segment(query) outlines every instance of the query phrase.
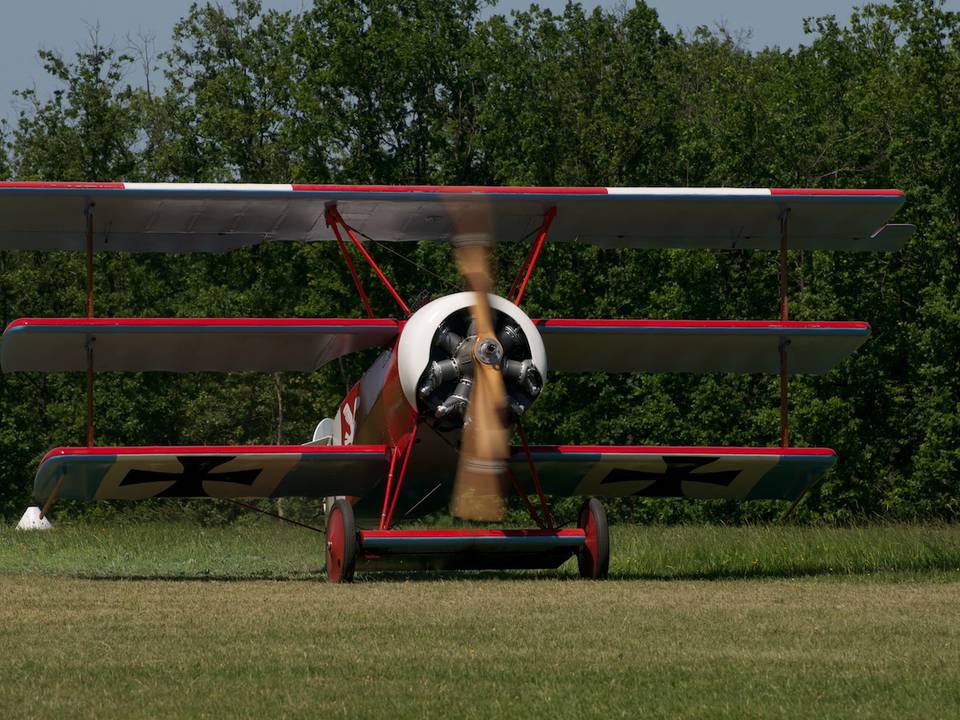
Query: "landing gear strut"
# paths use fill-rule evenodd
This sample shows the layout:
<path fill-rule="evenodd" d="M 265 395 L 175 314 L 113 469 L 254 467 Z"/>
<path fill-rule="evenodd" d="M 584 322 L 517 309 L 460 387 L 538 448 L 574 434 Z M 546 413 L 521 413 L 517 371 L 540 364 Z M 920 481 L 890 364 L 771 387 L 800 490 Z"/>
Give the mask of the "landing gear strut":
<path fill-rule="evenodd" d="M 356 564 L 358 542 L 353 507 L 346 499 L 340 498 L 335 500 L 328 514 L 326 525 L 326 567 L 328 580 L 333 583 L 352 582 Z"/>
<path fill-rule="evenodd" d="M 609 562 L 609 533 L 605 510 L 599 500 L 591 498 L 582 505 L 578 517 L 578 527 L 585 532 L 585 540 L 577 555 L 579 573 L 582 578 L 603 579 L 607 577 Z"/>

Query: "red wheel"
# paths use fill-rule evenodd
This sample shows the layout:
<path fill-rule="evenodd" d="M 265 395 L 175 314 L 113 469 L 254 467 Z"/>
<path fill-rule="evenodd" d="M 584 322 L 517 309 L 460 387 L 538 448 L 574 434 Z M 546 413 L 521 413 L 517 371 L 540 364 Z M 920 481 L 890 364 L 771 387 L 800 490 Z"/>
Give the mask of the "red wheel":
<path fill-rule="evenodd" d="M 349 502 L 342 498 L 336 500 L 327 517 L 326 530 L 326 567 L 328 580 L 333 583 L 352 582 L 355 568 L 357 549 L 357 539 L 353 509 Z"/>
<path fill-rule="evenodd" d="M 591 498 L 581 506 L 578 519 L 578 527 L 584 530 L 586 536 L 585 541 L 578 554 L 578 569 L 581 577 L 595 579 L 607 578 L 609 562 L 609 533 L 605 510 L 599 500 Z"/>

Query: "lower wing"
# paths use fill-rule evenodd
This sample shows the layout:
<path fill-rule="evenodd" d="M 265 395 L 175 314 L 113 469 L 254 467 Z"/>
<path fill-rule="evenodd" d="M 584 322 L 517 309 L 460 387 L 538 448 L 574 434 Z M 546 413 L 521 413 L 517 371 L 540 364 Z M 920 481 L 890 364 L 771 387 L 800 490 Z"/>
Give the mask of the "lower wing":
<path fill-rule="evenodd" d="M 836 461 L 835 451 L 824 448 L 648 447 L 644 446 L 538 446 L 529 448 L 545 493 L 563 496 L 632 497 L 685 497 L 699 499 L 795 499 L 816 482 Z M 510 460 L 511 472 L 530 493 L 534 491 L 526 454 L 521 448 L 514 448 Z"/>
<path fill-rule="evenodd" d="M 387 475 L 386 446 L 282 446 L 199 446 L 58 448 L 46 454 L 37 471 L 34 488 L 34 496 L 43 500 L 56 491 L 61 497 L 86 500 L 103 499 L 137 500 L 158 497 L 215 497 L 219 498 L 354 495 L 365 494 Z"/>
<path fill-rule="evenodd" d="M 57 448 L 46 455 L 37 471 L 33 495 L 42 500 L 57 492 L 61 497 L 86 500 L 103 499 L 137 500 L 158 497 L 216 497 L 220 498 L 353 495 L 358 497 L 372 490 L 387 474 L 388 458 L 385 446 L 198 446 Z M 624 497 L 628 496 L 751 499 L 794 499 L 812 485 L 837 460 L 833 450 L 819 448 L 739 448 L 603 446 L 535 446 L 530 451 L 546 493 L 562 496 Z M 525 451 L 515 447 L 509 463 L 512 473 L 529 492 L 534 490 Z"/>

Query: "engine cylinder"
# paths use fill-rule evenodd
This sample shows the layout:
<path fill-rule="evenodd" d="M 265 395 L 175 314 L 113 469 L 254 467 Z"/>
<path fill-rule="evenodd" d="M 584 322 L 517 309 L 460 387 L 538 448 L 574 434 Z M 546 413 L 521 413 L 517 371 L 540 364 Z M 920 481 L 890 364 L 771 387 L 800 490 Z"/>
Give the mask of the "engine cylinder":
<path fill-rule="evenodd" d="M 399 341 L 397 361 L 402 391 L 410 406 L 451 428 L 462 425 L 468 404 L 474 371 L 476 335 L 470 310 L 474 299 L 473 292 L 462 292 L 437 299 L 422 307 L 406 322 Z M 488 295 L 494 321 L 496 341 L 478 350 L 483 361 L 499 362 L 504 380 L 510 412 L 519 418 L 543 391 L 547 371 L 546 352 L 540 335 L 533 323 L 519 307 L 499 296 Z"/>

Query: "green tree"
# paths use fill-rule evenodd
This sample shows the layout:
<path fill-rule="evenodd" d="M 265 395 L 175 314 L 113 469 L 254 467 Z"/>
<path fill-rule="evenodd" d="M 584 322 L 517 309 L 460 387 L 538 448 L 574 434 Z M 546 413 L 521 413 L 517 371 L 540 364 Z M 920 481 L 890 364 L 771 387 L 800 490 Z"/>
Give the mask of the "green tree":
<path fill-rule="evenodd" d="M 612 13 L 569 3 L 560 14 L 538 8 L 488 16 L 480 0 L 319 0 L 300 14 L 264 10 L 258 0 L 236 0 L 228 6 L 197 4 L 173 28 L 172 49 L 159 60 L 167 81 L 162 90 L 128 84 L 133 57 L 92 42 L 72 58 L 40 54 L 59 88 L 48 99 L 23 90 L 26 107 L 4 138 L 0 174 L 25 179 L 380 183 L 901 187 L 909 200 L 898 220 L 917 223 L 919 234 L 895 255 L 791 252 L 791 314 L 798 319 L 869 320 L 875 335 L 858 353 L 826 376 L 797 378 L 791 382 L 794 442 L 835 447 L 842 461 L 800 509 L 801 518 L 839 522 L 874 517 L 957 517 L 960 506 L 960 227 L 960 18 L 935 0 L 903 0 L 863 6 L 844 23 L 831 16 L 807 20 L 808 41 L 796 49 L 747 49 L 736 32 L 706 29 L 670 36 L 645 2 Z M 777 264 L 773 254 L 737 251 L 635 251 L 547 244 L 524 302 L 531 316 L 771 319 L 777 312 Z M 272 243 L 228 254 L 173 257 L 108 254 L 97 256 L 98 313 L 107 315 L 344 316 L 361 312 L 334 244 Z M 555 375 L 526 425 L 534 441 L 669 444 L 770 444 L 778 435 L 776 379 L 761 376 Z M 97 381 L 101 442 L 300 442 L 369 360 L 358 356 L 310 375 L 103 375 Z M 80 439 L 83 383 L 73 376 L 0 376 L 0 513 L 22 510 L 34 465 L 47 447 Z M 81 259 L 71 254 L 0 254 L 0 300 L 3 316 L 79 314 L 83 306 Z M 387 247 L 372 237 L 367 245 L 410 302 L 459 288 L 448 247 L 438 244 Z M 624 500 L 610 505 L 615 516 L 640 520 L 744 520 L 776 517 L 781 505 Z M 506 289 L 527 248 L 527 238 L 498 246 L 499 289 Z M 365 267 L 361 276 L 379 313 L 397 312 L 390 297 Z"/>

